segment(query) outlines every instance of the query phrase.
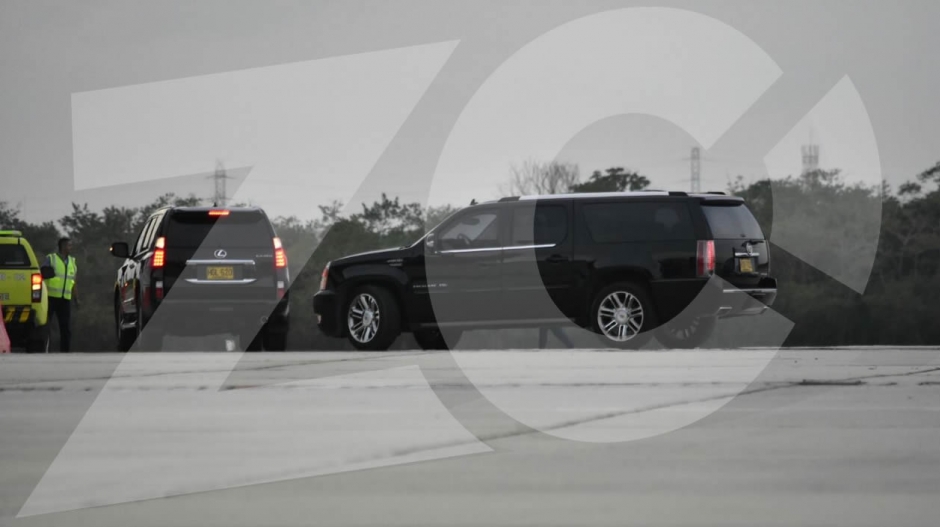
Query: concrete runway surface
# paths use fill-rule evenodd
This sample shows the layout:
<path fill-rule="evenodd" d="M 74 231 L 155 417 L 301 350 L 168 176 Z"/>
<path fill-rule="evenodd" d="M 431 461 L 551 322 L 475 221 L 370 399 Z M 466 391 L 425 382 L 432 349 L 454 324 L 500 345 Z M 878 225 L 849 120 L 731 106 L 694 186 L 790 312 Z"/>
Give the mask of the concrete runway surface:
<path fill-rule="evenodd" d="M 138 526 L 341 525 L 936 525 L 940 507 L 940 348 L 839 348 L 615 352 L 598 350 L 244 354 L 224 353 L 0 355 L 0 525 Z"/>

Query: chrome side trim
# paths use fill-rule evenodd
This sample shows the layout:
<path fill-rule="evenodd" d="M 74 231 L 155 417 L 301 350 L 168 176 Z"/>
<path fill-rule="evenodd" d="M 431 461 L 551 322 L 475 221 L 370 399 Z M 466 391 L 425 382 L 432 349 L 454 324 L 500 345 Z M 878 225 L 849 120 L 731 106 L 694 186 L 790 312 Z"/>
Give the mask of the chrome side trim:
<path fill-rule="evenodd" d="M 185 262 L 186 265 L 221 265 L 226 264 L 249 265 L 253 266 L 256 265 L 255 260 L 243 260 L 245 259 L 235 260 L 215 259 L 211 260 L 203 259 L 192 259 Z"/>
<path fill-rule="evenodd" d="M 517 250 L 532 249 L 547 248 L 551 248 L 556 246 L 556 244 L 538 244 L 536 245 L 512 246 L 507 247 L 503 247 L 504 250 Z"/>
<path fill-rule="evenodd" d="M 438 251 L 437 254 L 451 254 L 468 253 L 481 252 L 500 251 L 504 249 L 501 247 L 496 247 L 492 248 L 484 248 L 462 249 L 457 249 Z"/>
<path fill-rule="evenodd" d="M 775 289 L 761 288 L 757 288 L 753 289 L 724 289 L 722 292 L 726 294 L 731 293 L 737 293 L 760 294 L 768 294 L 775 293 L 778 291 Z"/>

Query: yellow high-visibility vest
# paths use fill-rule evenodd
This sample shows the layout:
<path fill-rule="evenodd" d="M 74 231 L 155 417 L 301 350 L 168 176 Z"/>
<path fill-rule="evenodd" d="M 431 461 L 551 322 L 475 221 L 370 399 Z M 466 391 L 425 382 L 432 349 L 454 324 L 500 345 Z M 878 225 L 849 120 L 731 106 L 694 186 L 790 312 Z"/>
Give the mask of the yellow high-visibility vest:
<path fill-rule="evenodd" d="M 71 299 L 77 271 L 77 267 L 76 258 L 69 256 L 64 260 L 56 253 L 52 253 L 46 256 L 46 264 L 55 270 L 55 277 L 51 278 L 45 280 L 49 297 L 56 298 L 63 298 L 67 300 Z"/>

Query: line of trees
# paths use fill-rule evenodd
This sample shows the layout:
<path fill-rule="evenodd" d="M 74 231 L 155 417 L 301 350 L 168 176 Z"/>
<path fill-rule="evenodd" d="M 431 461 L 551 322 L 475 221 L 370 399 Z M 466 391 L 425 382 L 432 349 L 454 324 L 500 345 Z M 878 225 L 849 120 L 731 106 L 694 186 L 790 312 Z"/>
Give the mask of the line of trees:
<path fill-rule="evenodd" d="M 780 294 L 774 308 L 796 324 L 786 343 L 793 346 L 885 344 L 923 345 L 940 343 L 940 246 L 940 162 L 894 192 L 887 187 L 873 188 L 845 184 L 837 171 L 818 171 L 781 181 L 762 180 L 746 184 L 742 177 L 729 184 L 729 191 L 746 199 L 769 239 L 771 234 L 774 194 L 814 201 L 818 216 L 807 220 L 845 226 L 845 238 L 851 242 L 854 231 L 851 223 L 861 208 L 882 206 L 881 236 L 868 288 L 861 295 L 776 246 L 771 246 L 773 273 L 780 282 Z M 274 219 L 275 228 L 287 248 L 293 276 L 291 293 L 292 327 L 288 346 L 292 349 L 343 349 L 346 343 L 317 334 L 311 300 L 319 285 L 320 272 L 327 261 L 347 254 L 409 244 L 456 209 L 450 206 L 430 208 L 382 195 L 382 199 L 353 214 L 344 214 L 341 202 L 321 207 L 319 219 L 304 221 L 294 217 Z M 78 285 L 83 307 L 74 316 L 73 349 L 93 351 L 114 349 L 112 289 L 119 261 L 108 254 L 109 243 L 118 240 L 133 240 L 151 212 L 162 205 L 199 205 L 199 199 L 166 194 L 145 207 L 108 207 L 97 213 L 84 205 L 73 204 L 72 212 L 55 222 L 31 223 L 24 221 L 17 210 L 0 201 L 0 228 L 20 229 L 39 253 L 52 251 L 59 236 L 70 236 L 80 267 Z M 512 170 L 505 194 L 642 190 L 650 185 L 648 177 L 617 167 L 593 172 L 585 181 L 580 180 L 576 165 L 555 162 L 547 163 L 529 162 Z M 313 256 L 301 269 L 299 256 L 315 246 Z M 415 346 L 407 336 L 399 340 L 399 349 Z"/>

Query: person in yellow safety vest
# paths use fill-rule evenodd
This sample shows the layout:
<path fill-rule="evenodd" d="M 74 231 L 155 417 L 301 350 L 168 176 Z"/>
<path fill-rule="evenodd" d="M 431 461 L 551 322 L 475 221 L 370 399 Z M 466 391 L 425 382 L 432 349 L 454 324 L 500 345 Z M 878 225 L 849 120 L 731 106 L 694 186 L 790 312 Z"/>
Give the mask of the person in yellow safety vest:
<path fill-rule="evenodd" d="M 79 304 L 75 288 L 77 265 L 75 258 L 70 256 L 71 242 L 69 238 L 61 238 L 58 242 L 58 252 L 48 254 L 42 267 L 51 267 L 55 272 L 55 276 L 45 280 L 49 299 L 49 318 L 55 315 L 58 321 L 60 336 L 60 352 L 70 352 L 71 328 L 71 305 L 73 298 L 77 308 Z"/>

